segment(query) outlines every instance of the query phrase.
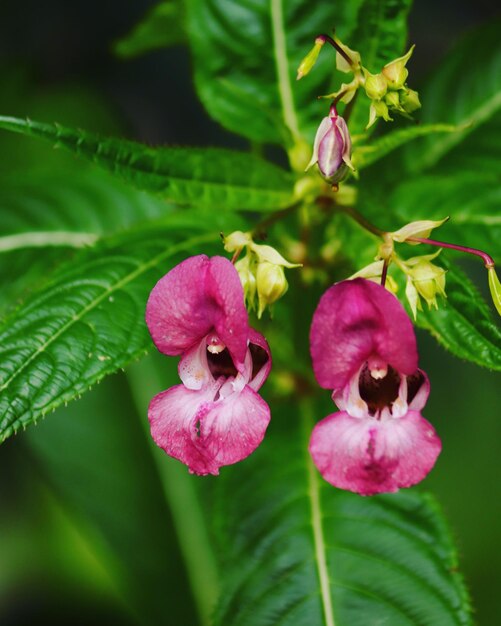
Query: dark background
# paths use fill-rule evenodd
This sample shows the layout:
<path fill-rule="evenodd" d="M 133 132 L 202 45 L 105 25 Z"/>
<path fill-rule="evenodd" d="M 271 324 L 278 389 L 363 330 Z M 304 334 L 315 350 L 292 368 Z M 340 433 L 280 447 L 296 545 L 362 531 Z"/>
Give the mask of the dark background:
<path fill-rule="evenodd" d="M 208 118 L 193 92 L 189 56 L 181 47 L 158 51 L 132 61 L 118 61 L 111 53 L 111 42 L 126 33 L 153 2 L 94 1 L 33 0 L 4 3 L 0 25 L 0 69 L 9 76 L 23 76 L 21 92 L 29 82 L 29 96 L 17 98 L 15 109 L 10 109 L 12 100 L 0 98 L 0 113 L 15 116 L 31 115 L 34 99 L 40 111 L 40 102 L 60 87 L 100 94 L 112 112 L 117 128 L 125 128 L 128 136 L 152 143 L 245 147 L 244 141 L 227 133 Z M 453 358 L 442 350 L 429 336 L 420 332 L 421 362 L 434 386 L 425 414 L 434 424 L 444 443 L 444 453 L 424 486 L 435 493 L 445 509 L 459 547 L 462 571 L 472 592 L 478 623 L 487 626 L 499 623 L 498 596 L 501 579 L 501 564 L 499 523 L 501 492 L 499 485 L 499 376 Z M 10 583 L 12 555 L 7 560 L 5 551 L 18 545 L 5 534 L 0 542 L 0 620 L 3 625 L 51 624 L 128 623 L 116 607 L 77 587 L 60 595 L 48 581 L 57 576 L 57 565 L 47 563 L 47 580 L 22 575 L 30 554 L 31 547 L 48 541 L 42 527 L 36 535 L 26 519 L 37 516 L 37 504 L 28 495 L 33 468 L 20 471 L 26 459 L 22 434 L 0 447 L 0 533 L 17 531 L 16 538 L 27 548 L 20 551 L 16 586 Z M 418 46 L 412 60 L 412 86 L 417 86 L 459 37 L 499 12 L 494 3 L 483 0 L 469 1 L 417 0 L 410 19 L 410 41 Z M 112 383 L 122 396 L 126 412 L 128 390 L 117 376 Z M 481 283 L 485 277 L 479 272 L 475 279 Z M 82 125 L 93 123 L 83 116 Z"/>

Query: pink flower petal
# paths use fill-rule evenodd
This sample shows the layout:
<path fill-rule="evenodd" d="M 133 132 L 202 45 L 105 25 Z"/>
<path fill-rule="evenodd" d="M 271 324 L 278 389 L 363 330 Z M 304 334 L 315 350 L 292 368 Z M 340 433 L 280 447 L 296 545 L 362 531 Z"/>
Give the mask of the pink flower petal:
<path fill-rule="evenodd" d="M 238 369 L 242 369 L 247 347 L 248 325 L 247 314 L 244 303 L 243 290 L 236 270 L 229 260 L 222 257 L 214 257 L 210 259 L 204 255 L 199 255 L 187 259 L 175 267 L 156 284 L 149 297 L 146 309 L 146 321 L 155 345 L 162 352 L 171 356 L 180 354 L 191 348 L 213 329 L 227 346 Z"/>
<path fill-rule="evenodd" d="M 310 344 L 315 376 L 322 387 L 337 390 L 342 389 L 369 357 L 379 358 L 402 374 L 412 375 L 417 369 L 417 348 L 412 324 L 404 309 L 395 296 L 377 283 L 360 278 L 335 284 L 323 295 L 315 312 L 310 333 Z"/>
<path fill-rule="evenodd" d="M 331 119 L 331 127 L 320 142 L 318 152 L 318 165 L 321 172 L 326 178 L 331 178 L 337 171 L 341 165 L 344 149 L 344 144 L 342 136 L 336 125 L 335 121 Z"/>
<path fill-rule="evenodd" d="M 218 467 L 235 463 L 242 460 L 251 454 L 259 445 L 263 439 L 270 420 L 270 411 L 266 402 L 253 390 L 247 385 L 241 392 L 232 394 L 223 401 L 214 403 L 208 413 L 201 419 L 200 439 L 203 443 L 205 450 L 212 460 Z"/>
<path fill-rule="evenodd" d="M 217 475 L 221 466 L 235 463 L 245 458 L 255 450 L 263 439 L 270 417 L 269 407 L 260 396 L 247 386 L 240 392 L 234 392 L 223 400 L 212 401 L 214 393 L 209 390 L 194 391 L 178 385 L 153 397 L 148 410 L 152 436 L 158 446 L 171 456 L 186 464 L 191 472 L 201 475 L 212 474 Z"/>
<path fill-rule="evenodd" d="M 215 256 L 211 258 L 207 278 L 207 293 L 215 307 L 209 310 L 213 311 L 212 324 L 218 336 L 227 347 L 233 358 L 235 366 L 238 370 L 242 371 L 247 349 L 247 342 L 249 331 L 247 310 L 245 306 L 243 288 L 237 271 L 232 263 L 224 257 Z"/>
<path fill-rule="evenodd" d="M 404 417 L 381 420 L 370 418 L 354 418 L 343 412 L 332 414 L 317 424 L 312 433 L 309 449 L 315 464 L 326 481 L 339 488 L 345 489 L 364 495 L 370 495 L 397 491 L 400 487 L 409 487 L 421 481 L 431 470 L 441 450 L 441 443 L 432 426 L 417 411 L 409 411 Z"/>

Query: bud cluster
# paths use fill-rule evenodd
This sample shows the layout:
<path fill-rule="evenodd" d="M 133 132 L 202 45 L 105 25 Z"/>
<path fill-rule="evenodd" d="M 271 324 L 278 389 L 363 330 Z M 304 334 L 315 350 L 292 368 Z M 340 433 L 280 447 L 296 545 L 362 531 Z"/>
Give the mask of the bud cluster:
<path fill-rule="evenodd" d="M 431 262 L 440 254 L 441 248 L 435 254 L 416 256 L 405 260 L 395 253 L 394 243 L 407 243 L 411 245 L 419 245 L 420 242 L 414 240 L 428 237 L 434 228 L 441 226 L 448 218 L 439 221 L 423 220 L 409 223 L 397 231 L 385 233 L 383 241 L 379 247 L 375 262 L 363 268 L 351 277 L 352 279 L 361 277 L 376 282 L 382 282 L 383 273 L 392 262 L 406 275 L 406 296 L 415 319 L 417 315 L 417 311 L 422 309 L 421 299 L 425 301 L 429 307 L 438 308 L 437 295 L 445 297 L 446 270 Z M 398 287 L 397 282 L 390 275 L 386 275 L 384 283 L 388 290 L 396 294 Z"/>
<path fill-rule="evenodd" d="M 235 262 L 235 267 L 239 275 L 243 288 L 246 305 L 251 310 L 256 310 L 258 318 L 261 317 L 266 307 L 270 307 L 287 292 L 288 285 L 285 275 L 284 268 L 291 268 L 300 267 L 301 264 L 288 263 L 280 253 L 271 246 L 254 243 L 251 234 L 240 231 L 236 231 L 224 238 L 224 247 L 226 251 L 240 254 L 245 247 L 247 255 Z"/>
<path fill-rule="evenodd" d="M 371 101 L 369 117 L 367 128 L 371 127 L 379 117 L 387 121 L 393 121 L 389 114 L 395 112 L 407 117 L 421 107 L 418 92 L 407 87 L 408 70 L 406 66 L 414 50 L 414 46 L 404 55 L 386 64 L 379 73 L 373 74 L 363 66 L 360 54 L 356 51 L 352 50 L 335 37 L 331 39 L 325 35 L 321 35 L 316 38 L 314 47 L 306 56 L 298 68 L 298 80 L 310 72 L 313 67 L 325 42 L 329 41 L 336 49 L 336 66 L 339 71 L 354 74 L 351 82 L 342 84 L 338 90 L 323 97 L 333 99 L 335 105 L 339 102 L 349 103 L 353 98 L 360 87 L 363 87 L 367 96 Z"/>

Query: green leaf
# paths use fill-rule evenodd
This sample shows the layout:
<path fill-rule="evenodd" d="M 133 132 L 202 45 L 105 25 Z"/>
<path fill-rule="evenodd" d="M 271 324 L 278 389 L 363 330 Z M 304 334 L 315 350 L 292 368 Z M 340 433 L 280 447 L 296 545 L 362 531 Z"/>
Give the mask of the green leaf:
<path fill-rule="evenodd" d="M 197 620 L 188 588 L 188 582 L 175 536 L 171 514 L 165 501 L 158 473 L 151 456 L 149 443 L 140 421 L 147 421 L 146 414 L 137 416 L 124 377 L 113 377 L 77 403 L 72 404 L 22 437 L 29 456 L 35 455 L 36 479 L 45 481 L 54 493 L 57 501 L 76 526 L 87 549 L 104 573 L 122 604 L 132 612 L 134 624 L 165 623 L 165 612 L 168 605 L 170 623 L 195 624 Z M 75 570 L 81 569 L 81 563 L 76 563 Z"/>
<path fill-rule="evenodd" d="M 479 29 L 466 38 L 453 50 L 423 91 L 422 96 L 423 107 L 422 120 L 427 123 L 439 121 L 464 126 L 464 130 L 459 133 L 426 138 L 419 147 L 407 153 L 408 168 L 414 173 L 431 167 L 442 161 L 445 155 L 458 145 L 470 134 L 496 116 L 501 109 L 501 47 L 499 38 L 500 20 L 494 20 L 487 26 Z M 490 134 L 491 145 L 494 141 L 493 129 Z M 482 158 L 482 153 L 475 152 L 474 155 Z"/>
<path fill-rule="evenodd" d="M 449 133 L 458 132 L 461 128 L 452 125 L 442 124 L 426 124 L 428 125 L 411 126 L 391 131 L 366 145 L 356 146 L 354 154 L 353 161 L 357 169 L 362 169 L 376 162 L 390 153 L 413 140 L 419 137 L 441 133 Z"/>
<path fill-rule="evenodd" d="M 172 213 L 172 208 L 164 201 L 144 192 L 138 191 L 126 185 L 109 174 L 91 166 L 81 167 L 50 173 L 27 173 L 6 179 L 0 187 L 0 251 L 8 249 L 6 236 L 28 233 L 53 233 L 82 234 L 82 244 L 92 243 L 96 235 L 112 234 L 138 223 L 155 220 Z M 78 238 L 73 241 L 68 236 L 68 245 L 78 247 Z M 59 243 L 55 237 L 52 245 L 64 245 L 64 237 Z M 27 239 L 26 248 L 31 243 Z"/>
<path fill-rule="evenodd" d="M 119 40 L 114 45 L 114 50 L 116 55 L 123 58 L 133 58 L 157 49 L 185 43 L 184 20 L 184 10 L 183 3 L 179 0 L 165 0 L 152 7 L 142 20 L 136 25 L 130 33 Z"/>
<path fill-rule="evenodd" d="M 232 210 L 269 211 L 292 204 L 292 179 L 285 171 L 253 155 L 221 149 L 153 148 L 135 142 L 119 139 L 102 138 L 94 134 L 75 129 L 65 128 L 57 124 L 47 124 L 9 117 L 0 116 L 0 128 L 44 139 L 58 147 L 62 147 L 100 166 L 139 189 L 155 193 L 174 203 Z"/>
<path fill-rule="evenodd" d="M 311 140 L 321 119 L 327 114 L 328 106 L 318 101 L 317 96 L 331 91 L 331 78 L 335 68 L 335 55 L 326 46 L 311 74 L 296 83 L 296 69 L 319 33 L 329 32 L 334 25 L 340 37 L 347 41 L 356 24 L 357 12 L 363 4 L 362 0 L 340 3 L 325 1 L 317 2 L 313 5 L 306 0 L 258 0 L 243 3 L 238 0 L 190 0 L 188 4 L 188 28 L 195 66 L 195 82 L 199 96 L 211 116 L 231 131 L 258 142 L 285 144 L 301 134 Z"/>
<path fill-rule="evenodd" d="M 445 266 L 448 270 L 446 278 L 446 287 L 447 299 L 440 302 L 438 310 L 426 310 L 418 312 L 417 324 L 431 332 L 444 347 L 457 356 L 493 370 L 501 371 L 501 329 L 494 319 L 490 309 L 473 284 L 462 271 L 441 259 L 440 265 Z M 485 280 L 487 285 L 488 278 L 486 271 Z"/>
<path fill-rule="evenodd" d="M 307 445 L 313 422 L 310 408 L 299 418 L 296 404 L 274 411 L 275 422 L 282 422 L 282 432 L 272 423 L 272 431 L 257 452 L 235 468 L 226 468 L 216 484 L 211 499 L 211 512 L 219 539 L 225 577 L 219 605 L 216 612 L 215 626 L 269 626 L 274 623 L 292 626 L 363 626 L 382 624 L 393 626 L 433 625 L 450 626 L 471 624 L 467 595 L 457 571 L 457 558 L 450 535 L 438 506 L 430 496 L 413 490 L 366 498 L 333 488 L 319 476 L 308 454 Z M 321 419 L 329 408 L 316 410 L 315 418 Z M 303 433 L 299 427 L 300 418 L 303 422 Z"/>
<path fill-rule="evenodd" d="M 501 203 L 501 189 L 499 185 L 499 177 L 496 173 L 490 174 L 488 169 L 474 173 L 462 172 L 460 176 L 447 176 L 440 173 L 412 178 L 401 183 L 387 199 L 388 205 L 394 207 L 394 214 L 398 220 L 396 228 L 417 219 L 441 219 L 449 215 L 451 219 L 434 233 L 434 238 L 464 246 L 479 248 L 501 261 L 501 252 L 499 244 L 501 240 L 501 216 L 499 210 Z"/>
<path fill-rule="evenodd" d="M 30 424 L 65 402 L 77 397 L 98 381 L 144 353 L 151 344 L 144 321 L 144 309 L 149 292 L 159 278 L 169 270 L 181 254 L 185 255 L 205 244 L 204 249 L 218 237 L 206 234 L 177 243 L 187 231 L 193 233 L 197 226 L 177 225 L 172 219 L 169 225 L 125 235 L 102 243 L 77 255 L 57 272 L 39 293 L 34 293 L 21 308 L 10 315 L 0 327 L 0 439 L 4 440 L 19 429 Z M 199 228 L 205 226 L 199 221 Z"/>

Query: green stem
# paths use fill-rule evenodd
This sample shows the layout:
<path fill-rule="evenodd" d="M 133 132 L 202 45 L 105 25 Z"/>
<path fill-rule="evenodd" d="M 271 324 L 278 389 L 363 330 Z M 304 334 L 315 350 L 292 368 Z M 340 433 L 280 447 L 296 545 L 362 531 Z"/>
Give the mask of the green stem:
<path fill-rule="evenodd" d="M 147 417 L 147 409 L 149 401 L 165 385 L 158 373 L 151 358 L 146 358 L 128 368 L 127 376 L 146 436 L 150 444 L 154 461 L 162 483 L 165 496 L 171 511 L 180 547 L 185 563 L 190 584 L 202 626 L 209 626 L 211 617 L 219 591 L 219 576 L 215 557 L 212 550 L 203 514 L 195 487 L 195 481 L 203 479 L 190 476 L 187 468 L 179 462 L 168 457 L 156 446 L 151 437 Z"/>
<path fill-rule="evenodd" d="M 304 397 L 301 401 L 301 415 L 305 444 L 304 448 L 307 456 L 306 462 L 308 471 L 308 495 L 310 503 L 311 515 L 311 521 L 315 552 L 315 557 L 320 586 L 321 597 L 325 619 L 326 626 L 335 626 L 334 615 L 330 587 L 329 575 L 326 557 L 326 546 L 322 524 L 322 515 L 320 497 L 320 484 L 316 467 L 314 465 L 308 450 L 307 442 L 309 438 L 314 425 L 312 400 Z"/>

